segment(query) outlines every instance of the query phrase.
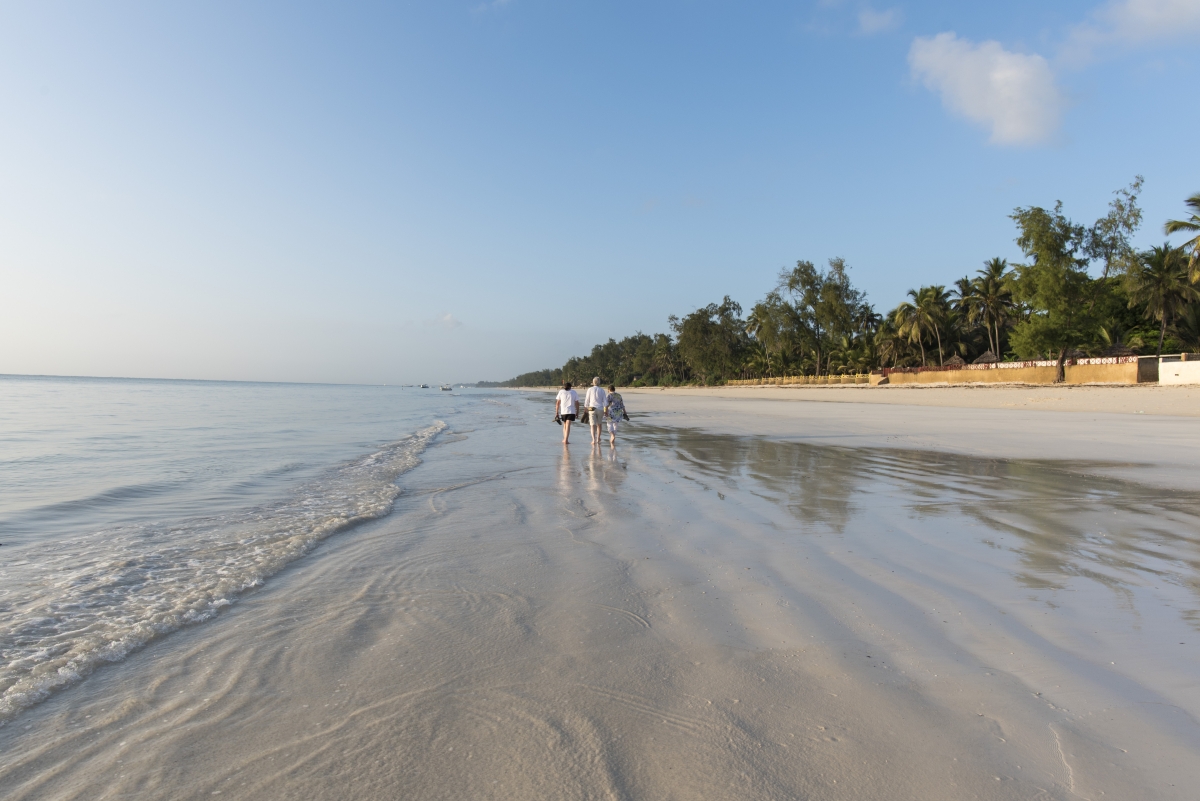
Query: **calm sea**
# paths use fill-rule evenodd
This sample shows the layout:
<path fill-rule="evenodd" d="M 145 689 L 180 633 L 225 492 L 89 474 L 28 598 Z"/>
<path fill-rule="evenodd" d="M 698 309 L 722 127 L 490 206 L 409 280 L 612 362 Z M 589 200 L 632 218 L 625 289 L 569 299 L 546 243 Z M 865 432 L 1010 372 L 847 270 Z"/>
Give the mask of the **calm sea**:
<path fill-rule="evenodd" d="M 357 522 L 387 515 L 398 492 L 397 477 L 420 462 L 420 454 L 457 415 L 488 401 L 486 392 L 392 387 L 0 376 L 0 724 L 58 688 L 78 681 L 100 663 L 120 660 L 131 650 L 186 624 L 202 622 L 330 535 Z"/>

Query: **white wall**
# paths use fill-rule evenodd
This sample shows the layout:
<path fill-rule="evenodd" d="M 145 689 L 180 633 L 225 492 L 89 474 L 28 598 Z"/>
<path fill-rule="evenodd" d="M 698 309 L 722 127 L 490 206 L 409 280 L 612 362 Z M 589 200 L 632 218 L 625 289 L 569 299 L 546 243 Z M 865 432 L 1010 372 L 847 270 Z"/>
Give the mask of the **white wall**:
<path fill-rule="evenodd" d="M 1192 361 L 1170 361 L 1160 360 L 1159 369 L 1159 383 L 1163 385 L 1200 384 L 1200 360 Z"/>

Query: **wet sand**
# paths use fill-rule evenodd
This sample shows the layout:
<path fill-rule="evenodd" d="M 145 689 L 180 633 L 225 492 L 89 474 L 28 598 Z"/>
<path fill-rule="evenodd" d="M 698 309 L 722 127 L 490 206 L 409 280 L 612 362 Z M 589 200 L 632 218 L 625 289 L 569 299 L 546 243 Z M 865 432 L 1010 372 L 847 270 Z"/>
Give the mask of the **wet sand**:
<path fill-rule="evenodd" d="M 625 389 L 634 408 L 660 415 L 660 421 L 720 433 L 770 437 L 782 440 L 855 447 L 881 447 L 944 451 L 987 458 L 1075 461 L 1075 469 L 1186 489 L 1196 489 L 1200 447 L 1200 387 L 1160 387 L 1156 385 L 1125 386 L 1030 387 L 873 387 Z"/>
<path fill-rule="evenodd" d="M 268 798 L 843 799 L 1192 798 L 1200 770 L 1200 497 L 1190 487 L 1200 422 L 1154 415 L 852 403 L 802 403 L 627 392 L 634 420 L 616 451 L 590 449 L 585 429 L 563 450 L 544 393 L 507 393 L 481 411 L 461 415 L 401 483 L 404 491 L 391 516 L 333 537 L 211 623 L 180 632 L 35 707 L 0 731 L 0 782 L 8 798 Z"/>

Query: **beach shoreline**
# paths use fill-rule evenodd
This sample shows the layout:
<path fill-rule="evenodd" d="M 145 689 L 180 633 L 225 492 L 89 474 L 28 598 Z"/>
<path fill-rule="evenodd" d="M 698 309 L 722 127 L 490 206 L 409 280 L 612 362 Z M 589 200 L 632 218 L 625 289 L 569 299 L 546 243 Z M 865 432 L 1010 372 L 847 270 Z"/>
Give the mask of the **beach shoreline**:
<path fill-rule="evenodd" d="M 184 628 L 27 710 L 0 731 L 0 781 L 21 801 L 94 798 L 105 792 L 155 800 L 185 797 L 341 799 L 347 797 L 479 798 L 894 799 L 1133 797 L 1184 800 L 1200 774 L 1200 706 L 1194 682 L 1200 609 L 1195 562 L 1200 501 L 1188 487 L 1200 426 L 1177 416 L 893 403 L 791 402 L 786 392 L 627 391 L 631 417 L 613 447 L 561 446 L 546 392 L 438 394 L 448 427 L 403 477 L 393 513 L 330 537 L 206 624 Z M 920 399 L 941 392 L 893 393 Z"/>
<path fill-rule="evenodd" d="M 850 385 L 840 386 L 807 386 L 623 387 L 618 390 L 626 395 L 829 403 L 882 404 L 989 409 L 1031 409 L 1057 411 L 1160 415 L 1178 417 L 1200 417 L 1200 386 L 1144 384 L 1048 385 L 1004 384 L 955 385 L 916 384 L 891 386 Z M 557 391 L 557 387 L 503 388 L 509 391 Z"/>

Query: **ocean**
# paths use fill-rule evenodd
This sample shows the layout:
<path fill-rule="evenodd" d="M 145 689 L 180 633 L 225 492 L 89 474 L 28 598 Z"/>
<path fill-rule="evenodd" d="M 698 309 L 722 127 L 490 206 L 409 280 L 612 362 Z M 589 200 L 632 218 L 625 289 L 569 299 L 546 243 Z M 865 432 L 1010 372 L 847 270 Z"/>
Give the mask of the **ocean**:
<path fill-rule="evenodd" d="M 468 392 L 391 386 L 357 386 L 2 376 L 0 380 L 0 703 L 0 724 L 57 690 L 81 680 L 101 664 L 121 661 L 129 652 L 187 625 L 203 623 L 333 533 L 388 513 L 399 490 L 396 479 L 417 464 L 424 450 L 453 418 L 482 400 Z"/>

